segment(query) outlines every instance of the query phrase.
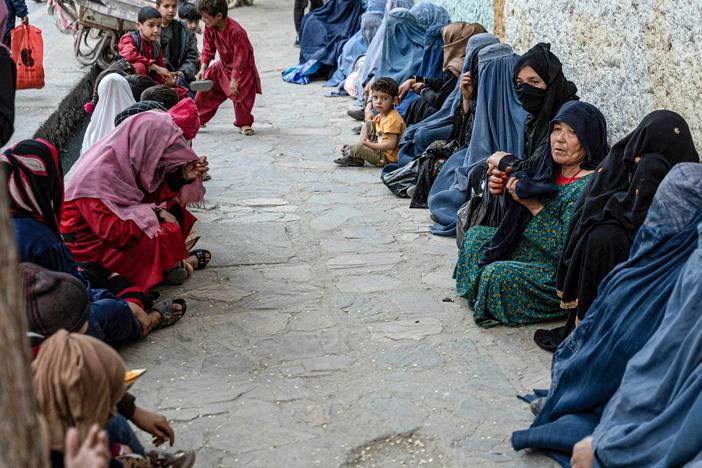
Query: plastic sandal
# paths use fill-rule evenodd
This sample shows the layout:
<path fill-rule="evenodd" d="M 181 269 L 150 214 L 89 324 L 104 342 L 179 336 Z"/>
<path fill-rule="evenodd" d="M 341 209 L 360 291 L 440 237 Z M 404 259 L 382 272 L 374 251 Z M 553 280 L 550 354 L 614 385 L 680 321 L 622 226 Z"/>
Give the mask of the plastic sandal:
<path fill-rule="evenodd" d="M 205 249 L 197 249 L 189 252 L 189 255 L 197 257 L 198 263 L 197 270 L 202 270 L 208 265 L 211 260 L 212 256 L 210 251 Z"/>
<path fill-rule="evenodd" d="M 181 319 L 185 314 L 187 310 L 187 304 L 185 300 L 181 299 L 173 299 L 160 302 L 153 307 L 150 311 L 157 311 L 161 316 L 161 321 L 156 329 L 159 329 L 171 326 Z M 181 312 L 179 317 L 176 317 L 173 308 L 173 304 L 179 304 L 181 307 Z"/>

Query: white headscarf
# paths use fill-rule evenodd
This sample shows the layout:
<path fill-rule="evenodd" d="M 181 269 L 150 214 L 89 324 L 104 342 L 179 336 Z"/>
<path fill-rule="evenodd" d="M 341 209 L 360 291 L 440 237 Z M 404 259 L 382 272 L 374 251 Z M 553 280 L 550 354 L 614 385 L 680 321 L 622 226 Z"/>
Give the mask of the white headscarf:
<path fill-rule="evenodd" d="M 118 74 L 112 73 L 104 77 L 100 82 L 98 86 L 98 94 L 99 100 L 92 115 L 83 140 L 81 151 L 81 155 L 89 149 L 101 138 L 114 129 L 114 120 L 116 115 L 126 108 L 134 104 L 135 102 L 131 89 L 126 79 Z"/>

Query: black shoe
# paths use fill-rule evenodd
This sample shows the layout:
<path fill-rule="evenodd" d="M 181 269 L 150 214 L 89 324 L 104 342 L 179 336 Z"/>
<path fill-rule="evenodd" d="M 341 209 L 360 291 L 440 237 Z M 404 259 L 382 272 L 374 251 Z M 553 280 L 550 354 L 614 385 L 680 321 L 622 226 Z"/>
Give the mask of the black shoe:
<path fill-rule="evenodd" d="M 356 159 L 349 156 L 343 156 L 336 159 L 333 162 L 341 166 L 348 167 L 361 167 L 365 164 L 363 160 Z"/>
<path fill-rule="evenodd" d="M 362 126 L 358 126 L 356 127 L 355 127 L 351 130 L 353 134 L 360 135 L 362 128 Z"/>
<path fill-rule="evenodd" d="M 300 48 L 300 45 L 299 38 L 296 38 L 294 43 L 294 47 L 299 48 Z"/>
<path fill-rule="evenodd" d="M 365 113 L 363 109 L 356 109 L 352 110 L 347 110 L 347 115 L 352 118 L 359 121 L 364 121 L 365 119 Z"/>

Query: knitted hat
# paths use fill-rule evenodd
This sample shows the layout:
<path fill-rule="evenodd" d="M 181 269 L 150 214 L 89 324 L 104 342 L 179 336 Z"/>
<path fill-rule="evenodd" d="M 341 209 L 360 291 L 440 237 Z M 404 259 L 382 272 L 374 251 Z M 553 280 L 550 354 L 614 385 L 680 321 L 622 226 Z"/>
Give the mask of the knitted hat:
<path fill-rule="evenodd" d="M 78 331 L 88 319 L 90 302 L 85 286 L 80 280 L 69 274 L 51 271 L 32 263 L 21 263 L 19 267 L 25 289 L 27 313 L 30 330 L 46 336 L 52 335 L 62 328 L 72 332 Z"/>

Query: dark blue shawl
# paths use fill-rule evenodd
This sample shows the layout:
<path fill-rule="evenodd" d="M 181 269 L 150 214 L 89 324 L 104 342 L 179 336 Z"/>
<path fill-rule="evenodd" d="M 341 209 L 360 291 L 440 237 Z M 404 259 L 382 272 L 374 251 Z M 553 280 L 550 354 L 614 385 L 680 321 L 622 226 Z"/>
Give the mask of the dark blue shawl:
<path fill-rule="evenodd" d="M 359 30 L 362 11 L 362 0 L 330 0 L 322 6 L 304 16 L 301 26 L 300 35 L 300 63 L 304 63 L 310 60 L 316 60 L 327 66 L 336 66 L 338 57 L 344 44 L 352 36 Z"/>

